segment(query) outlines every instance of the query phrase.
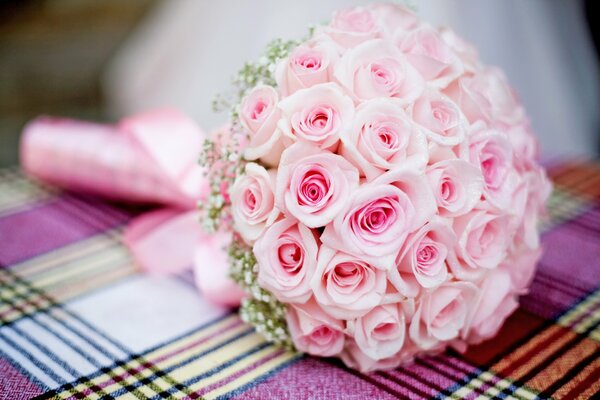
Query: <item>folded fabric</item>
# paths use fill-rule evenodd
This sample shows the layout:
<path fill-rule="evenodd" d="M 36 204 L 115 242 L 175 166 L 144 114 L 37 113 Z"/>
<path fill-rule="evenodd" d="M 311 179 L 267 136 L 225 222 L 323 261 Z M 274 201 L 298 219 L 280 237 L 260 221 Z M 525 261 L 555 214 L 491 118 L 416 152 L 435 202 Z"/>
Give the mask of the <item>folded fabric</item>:
<path fill-rule="evenodd" d="M 215 246 L 215 240 L 202 232 L 195 209 L 197 203 L 209 190 L 202 168 L 196 163 L 205 136 L 193 121 L 176 110 L 163 109 L 138 114 L 124 119 L 114 126 L 61 118 L 41 117 L 34 120 L 25 127 L 21 141 L 21 166 L 27 173 L 46 183 L 71 190 L 87 192 L 122 202 L 159 204 L 167 207 L 143 214 L 132 220 L 125 230 L 124 239 L 139 266 L 150 273 L 176 273 L 193 267 L 200 287 L 209 300 L 228 305 L 238 305 L 242 294 L 227 275 L 228 265 L 222 247 Z"/>

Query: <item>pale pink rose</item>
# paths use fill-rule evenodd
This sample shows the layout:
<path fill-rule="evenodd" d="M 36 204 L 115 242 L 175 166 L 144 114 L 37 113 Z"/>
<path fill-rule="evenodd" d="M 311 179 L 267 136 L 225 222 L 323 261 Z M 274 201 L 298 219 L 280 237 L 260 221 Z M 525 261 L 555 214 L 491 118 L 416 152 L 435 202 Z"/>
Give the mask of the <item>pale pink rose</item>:
<path fill-rule="evenodd" d="M 466 161 L 457 159 L 450 159 L 438 162 L 428 167 L 426 173 L 433 188 L 440 215 L 448 217 L 453 217 L 463 215 L 471 211 L 476 204 L 480 201 L 483 189 L 483 179 L 479 168 Z"/>
<path fill-rule="evenodd" d="M 248 160 L 256 160 L 264 157 L 264 162 L 270 165 L 276 165 L 283 150 L 283 146 L 281 142 L 281 134 L 277 127 L 281 112 L 277 107 L 279 98 L 275 88 L 268 86 L 258 86 L 254 88 L 245 96 L 240 105 L 240 121 L 242 125 L 249 133 L 249 142 L 244 152 L 244 157 Z"/>
<path fill-rule="evenodd" d="M 271 292 L 282 302 L 297 303 L 304 303 L 311 297 L 312 293 L 310 283 L 316 268 L 318 249 L 318 244 L 314 234 L 310 229 L 294 220 L 287 218 L 279 221 L 270 226 L 254 245 L 253 252 L 257 260 L 258 270 L 258 283 L 263 287 Z"/>
<path fill-rule="evenodd" d="M 542 247 L 538 247 L 534 249 L 522 248 L 516 253 L 511 253 L 499 267 L 499 268 L 507 271 L 510 275 L 514 292 L 520 295 L 524 295 L 528 293 L 531 282 L 534 276 L 536 266 L 542 255 Z"/>
<path fill-rule="evenodd" d="M 393 356 L 402 348 L 404 343 L 406 330 L 406 322 L 404 314 L 399 304 L 387 304 L 376 307 L 366 314 L 359 318 L 347 321 L 347 330 L 352 335 L 357 345 L 366 356 L 375 360 L 382 360 Z"/>
<path fill-rule="evenodd" d="M 407 59 L 428 82 L 435 87 L 444 88 L 463 73 L 464 68 L 460 60 L 436 30 L 430 27 L 424 26 L 400 38 L 398 45 L 401 50 L 407 55 Z"/>
<path fill-rule="evenodd" d="M 363 184 L 353 193 L 347 205 L 325 229 L 321 237 L 322 242 L 331 247 L 357 256 L 380 268 L 389 269 L 394 266 L 396 256 L 409 233 L 417 229 L 431 219 L 436 210 L 435 200 L 429 184 L 423 173 L 408 164 L 401 168 L 385 173 L 372 182 Z"/>
<path fill-rule="evenodd" d="M 477 49 L 469 43 L 464 40 L 451 29 L 443 26 L 439 31 L 441 37 L 444 41 L 458 57 L 464 66 L 465 72 L 470 73 L 474 73 L 482 68 Z"/>
<path fill-rule="evenodd" d="M 375 38 L 380 36 L 380 32 L 375 20 L 373 13 L 368 9 L 361 7 L 357 7 L 337 11 L 334 13 L 329 25 L 323 28 L 323 32 L 329 36 L 337 43 L 344 48 L 348 48 L 353 47 L 364 41 Z"/>
<path fill-rule="evenodd" d="M 283 96 L 286 97 L 300 89 L 306 88 L 323 83 L 331 82 L 333 77 L 333 68 L 338 56 L 334 43 L 321 40 L 314 40 L 300 45 L 293 50 L 290 55 L 278 64 L 275 75 L 278 88 Z"/>
<path fill-rule="evenodd" d="M 472 132 L 469 138 L 469 150 L 471 163 L 479 167 L 484 181 L 483 193 L 485 197 L 491 204 L 500 209 L 506 211 L 510 209 L 513 204 L 515 190 L 516 190 L 520 183 L 520 176 L 513 167 L 513 150 L 508 140 L 504 134 L 499 131 L 491 129 L 486 129 L 482 124 L 478 123 L 472 127 Z"/>
<path fill-rule="evenodd" d="M 399 254 L 397 268 L 390 271 L 390 280 L 394 285 L 394 278 L 399 276 L 398 272 L 408 273 L 413 275 L 420 286 L 427 289 L 435 288 L 445 282 L 449 276 L 446 261 L 448 254 L 453 252 L 456 239 L 454 235 L 450 221 L 439 217 L 434 217 L 431 221 L 426 224 L 420 229 L 408 237 L 402 251 Z"/>
<path fill-rule="evenodd" d="M 539 248 L 540 242 L 538 227 L 541 217 L 545 215 L 545 204 L 550 195 L 552 190 L 552 186 L 543 169 L 539 166 L 524 174 L 522 181 L 523 185 L 524 199 L 521 212 L 516 211 L 517 219 L 519 223 L 515 237 L 515 241 L 531 249 Z"/>
<path fill-rule="evenodd" d="M 306 142 L 328 150 L 335 151 L 339 140 L 339 134 L 349 128 L 354 115 L 354 105 L 351 99 L 342 93 L 341 89 L 335 82 L 316 85 L 306 89 L 301 89 L 281 101 L 278 106 L 282 111 L 282 117 L 277 124 L 285 136 L 288 144 L 294 141 Z"/>
<path fill-rule="evenodd" d="M 521 122 L 524 117 L 524 110 L 514 91 L 509 85 L 504 74 L 500 69 L 489 67 L 478 71 L 474 76 L 466 76 L 462 77 L 448 87 L 444 92 L 458 103 L 469 121 L 473 123 L 479 120 L 492 124 L 497 122 L 508 125 L 513 125 Z"/>
<path fill-rule="evenodd" d="M 415 122 L 425 129 L 423 130 L 428 139 L 437 144 L 445 146 L 454 146 L 459 144 L 465 140 L 466 134 L 466 121 L 464 116 L 459 108 L 453 101 L 434 90 L 427 90 L 415 102 L 412 106 L 412 117 Z"/>
<path fill-rule="evenodd" d="M 513 234 L 510 224 L 510 217 L 506 215 L 500 215 L 484 210 L 474 210 L 467 214 L 454 219 L 453 228 L 458 239 L 455 249 L 456 257 L 449 257 L 448 263 L 453 273 L 458 279 L 471 280 L 478 279 L 487 270 L 496 268 L 504 259 Z"/>
<path fill-rule="evenodd" d="M 268 171 L 263 167 L 255 163 L 246 163 L 244 174 L 239 175 L 236 179 L 230 191 L 232 215 L 235 229 L 248 244 L 253 244 L 256 239 L 261 235 L 266 227 L 273 223 L 280 212 L 274 207 L 274 195 L 273 191 L 275 178 L 275 171 Z"/>
<path fill-rule="evenodd" d="M 426 350 L 433 349 L 448 341 L 464 338 L 474 312 L 473 303 L 480 288 L 469 282 L 447 282 L 432 291 L 425 292 L 420 300 L 409 327 L 409 334 L 412 341 L 419 347 Z"/>
<path fill-rule="evenodd" d="M 327 313 L 336 318 L 347 319 L 360 317 L 381 303 L 387 287 L 386 272 L 375 267 L 356 257 L 327 247 L 323 244 L 319 251 L 317 268 L 311 282 L 311 286 L 316 300 Z"/>
<path fill-rule="evenodd" d="M 407 61 L 403 54 L 387 41 L 380 39 L 368 41 L 354 48 L 347 50 L 337 64 L 335 70 L 335 78 L 358 100 L 371 99 L 381 97 L 393 97 L 399 99 L 405 104 L 410 103 L 422 93 L 424 88 L 424 81 L 417 71 Z"/>
<path fill-rule="evenodd" d="M 345 336 L 343 332 L 345 328 L 343 321 L 335 319 L 323 312 L 312 299 L 305 304 L 301 305 L 293 305 L 288 307 L 286 317 L 290 333 L 295 346 L 297 350 L 313 355 L 323 357 L 329 357 L 337 355 L 341 352 L 344 346 Z"/>
<path fill-rule="evenodd" d="M 364 102 L 357 107 L 353 127 L 341 134 L 342 145 L 341 154 L 355 164 L 369 181 L 388 171 L 406 162 L 418 164 L 424 168 L 428 160 L 428 148 L 426 138 L 397 102 L 391 99 L 372 99 Z"/>
<path fill-rule="evenodd" d="M 369 6 L 369 8 L 373 14 L 377 24 L 381 30 L 382 36 L 388 39 L 393 39 L 401 34 L 405 34 L 417 28 L 421 23 L 418 17 L 414 12 L 407 8 L 398 4 L 390 3 L 377 3 Z"/>
<path fill-rule="evenodd" d="M 503 130 L 512 147 L 514 156 L 513 161 L 514 167 L 518 172 L 523 173 L 535 169 L 536 163 L 539 157 L 540 150 L 538 141 L 531 129 L 529 121 L 525 120 L 521 123 L 508 127 Z"/>
<path fill-rule="evenodd" d="M 391 370 L 396 368 L 401 364 L 411 362 L 414 358 L 414 352 L 407 352 L 404 347 L 398 352 L 392 356 L 381 360 L 375 360 L 364 353 L 352 338 L 347 338 L 344 350 L 340 355 L 340 357 L 346 366 L 364 373 L 381 370 Z"/>
<path fill-rule="evenodd" d="M 479 343 L 496 335 L 498 331 L 508 316 L 514 312 L 518 307 L 517 296 L 514 292 L 509 273 L 501 269 L 497 269 L 489 272 L 481 284 L 478 296 L 475 300 L 475 310 L 467 335 L 468 342 L 473 344 Z"/>
<path fill-rule="evenodd" d="M 304 143 L 296 143 L 283 152 L 277 174 L 275 197 L 277 207 L 293 216 L 309 227 L 322 227 L 329 223 L 345 206 L 350 196 L 359 185 L 359 174 L 357 169 L 343 157 Z"/>

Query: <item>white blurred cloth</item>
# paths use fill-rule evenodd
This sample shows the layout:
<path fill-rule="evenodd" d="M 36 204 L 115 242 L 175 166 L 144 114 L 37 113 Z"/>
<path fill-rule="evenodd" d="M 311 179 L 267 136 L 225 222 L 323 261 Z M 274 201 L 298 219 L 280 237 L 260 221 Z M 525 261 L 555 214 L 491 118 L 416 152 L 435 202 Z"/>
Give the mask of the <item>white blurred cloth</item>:
<path fill-rule="evenodd" d="M 195 118 L 205 130 L 209 130 L 222 124 L 227 115 L 213 113 L 211 107 L 213 96 L 230 88 L 230 79 L 246 60 L 257 59 L 268 42 L 274 38 L 300 38 L 307 32 L 307 25 L 326 22 L 335 9 L 369 3 L 363 0 L 304 0 L 300 2 L 275 0 L 227 0 L 216 2 L 185 0 L 163 0 L 139 26 L 118 52 L 106 70 L 104 85 L 109 110 L 116 117 L 146 109 L 173 105 Z M 422 0 L 416 2 L 418 14 L 433 24 L 449 26 L 478 47 L 484 62 L 503 68 L 525 104 L 534 128 L 541 140 L 544 155 L 593 155 L 598 147 L 597 136 L 600 129 L 598 64 L 587 28 L 583 11 L 583 2 L 555 0 L 445 0 Z"/>

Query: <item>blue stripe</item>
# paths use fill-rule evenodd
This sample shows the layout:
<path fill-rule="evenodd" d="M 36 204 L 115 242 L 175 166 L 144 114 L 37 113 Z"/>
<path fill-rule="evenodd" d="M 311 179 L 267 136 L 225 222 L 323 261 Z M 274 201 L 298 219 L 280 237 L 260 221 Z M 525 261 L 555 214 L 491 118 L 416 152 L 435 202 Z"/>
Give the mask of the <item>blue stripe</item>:
<path fill-rule="evenodd" d="M 50 378 L 60 385 L 66 383 L 66 380 L 55 374 L 46 364 L 34 357 L 19 345 L 6 336 L 0 331 L 0 339 L 3 340 L 10 346 L 22 355 Z"/>

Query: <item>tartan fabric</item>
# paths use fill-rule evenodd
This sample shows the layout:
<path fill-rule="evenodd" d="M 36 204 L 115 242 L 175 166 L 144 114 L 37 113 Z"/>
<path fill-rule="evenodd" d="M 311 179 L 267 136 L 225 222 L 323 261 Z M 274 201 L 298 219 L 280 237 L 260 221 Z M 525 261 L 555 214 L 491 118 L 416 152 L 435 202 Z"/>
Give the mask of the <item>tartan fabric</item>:
<path fill-rule="evenodd" d="M 521 299 L 521 307 L 511 316 L 496 338 L 459 354 L 451 350 L 437 356 L 418 359 L 414 364 L 391 371 L 363 374 L 347 369 L 337 361 L 301 356 L 268 344 L 232 311 L 210 305 L 197 295 L 190 275 L 159 278 L 138 273 L 120 240 L 123 227 L 136 212 L 85 197 L 58 192 L 28 180 L 16 169 L 0 170 L 0 399 L 167 398 L 184 399 L 207 398 L 297 399 L 312 398 L 453 398 L 575 399 L 600 395 L 600 164 L 580 161 L 550 165 L 550 174 L 556 186 L 549 205 L 549 217 L 542 239 L 545 250 L 529 294 Z"/>

